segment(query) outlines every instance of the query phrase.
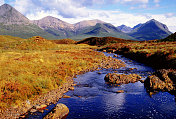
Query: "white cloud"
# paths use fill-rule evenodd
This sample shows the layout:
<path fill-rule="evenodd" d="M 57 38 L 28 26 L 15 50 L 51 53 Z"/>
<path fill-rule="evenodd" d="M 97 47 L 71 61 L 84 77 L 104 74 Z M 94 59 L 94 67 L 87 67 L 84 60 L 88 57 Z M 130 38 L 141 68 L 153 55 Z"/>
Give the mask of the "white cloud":
<path fill-rule="evenodd" d="M 161 1 L 159 0 L 154 0 L 154 3 L 159 3 Z"/>
<path fill-rule="evenodd" d="M 122 0 L 120 1 L 125 2 L 138 3 L 144 3 L 145 4 L 149 2 L 149 0 Z"/>
<path fill-rule="evenodd" d="M 39 11 L 37 10 L 41 9 L 41 7 L 36 5 L 33 1 L 34 0 L 15 0 L 14 3 L 11 3 L 15 5 L 13 6 L 20 12 L 24 14 L 26 14 L 32 12 Z"/>
<path fill-rule="evenodd" d="M 25 15 L 38 12 L 44 11 L 48 12 L 49 11 L 57 10 L 59 15 L 63 16 L 64 17 L 69 18 L 82 17 L 89 16 L 89 13 L 87 9 L 88 6 L 92 6 L 97 5 L 97 6 L 102 5 L 106 5 L 107 3 L 112 4 L 112 3 L 127 4 L 138 4 L 138 6 L 137 8 L 147 8 L 147 3 L 150 1 L 148 0 L 15 0 L 14 4 L 13 2 L 15 8 Z M 132 8 L 136 8 L 136 6 L 135 7 Z"/>
<path fill-rule="evenodd" d="M 94 4 L 101 4 L 99 0 L 90 0 L 89 2 L 86 0 L 17 0 L 14 2 L 16 10 L 19 10 L 27 16 L 30 20 L 40 19 L 46 16 L 53 16 L 58 18 L 69 23 L 75 23 L 84 20 L 99 19 L 106 22 L 111 23 L 116 26 L 118 26 L 124 24 L 128 26 L 132 27 L 140 23 L 143 23 L 153 18 L 167 25 L 172 32 L 176 32 L 176 16 L 173 16 L 175 15 L 170 13 L 166 14 L 155 14 L 157 15 L 149 14 L 139 14 L 125 13 L 118 10 L 109 10 L 91 9 L 86 6 L 90 6 Z M 108 0 L 111 2 L 119 2 L 119 3 L 123 2 L 123 4 L 128 3 L 135 3 L 140 5 L 137 7 L 146 8 L 147 6 L 148 0 Z M 108 1 L 104 0 L 103 2 L 105 3 Z M 160 2 L 157 0 L 155 0 L 155 2 Z"/>
<path fill-rule="evenodd" d="M 159 2 L 161 1 L 159 0 L 154 0 L 155 6 L 156 7 L 160 7 Z"/>
<path fill-rule="evenodd" d="M 167 18 L 174 17 L 175 14 L 173 13 L 166 13 L 165 16 Z"/>
<path fill-rule="evenodd" d="M 4 0 L 0 0 L 0 5 L 2 5 L 6 2 Z"/>
<path fill-rule="evenodd" d="M 158 4 L 156 4 L 155 7 L 160 7 L 160 5 Z"/>
<path fill-rule="evenodd" d="M 162 14 L 158 14 L 156 15 L 151 15 L 152 17 L 153 18 L 161 22 L 162 23 L 166 24 L 171 32 L 176 32 L 176 21 L 175 23 L 176 19 L 176 16 L 173 16 L 168 18 L 166 15 Z"/>

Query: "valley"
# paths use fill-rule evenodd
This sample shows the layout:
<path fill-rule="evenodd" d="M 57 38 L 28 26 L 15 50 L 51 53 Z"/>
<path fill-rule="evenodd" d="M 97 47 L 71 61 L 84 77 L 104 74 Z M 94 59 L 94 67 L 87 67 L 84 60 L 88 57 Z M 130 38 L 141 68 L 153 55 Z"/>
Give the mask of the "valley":
<path fill-rule="evenodd" d="M 176 33 L 171 33 L 167 26 L 159 21 L 152 19 L 144 23 L 140 23 L 133 27 L 134 28 L 125 25 L 117 26 L 97 19 L 89 20 L 85 20 L 72 24 L 65 22 L 58 18 L 51 16 L 47 16 L 38 20 L 31 20 L 8 4 L 3 4 L 0 8 L 0 98 L 0 118 L 23 118 L 27 119 L 36 118 L 42 119 L 61 118 L 66 118 L 70 119 L 77 118 L 129 118 L 176 118 L 175 112 L 176 108 L 175 104 L 176 90 L 175 84 L 176 82 Z"/>

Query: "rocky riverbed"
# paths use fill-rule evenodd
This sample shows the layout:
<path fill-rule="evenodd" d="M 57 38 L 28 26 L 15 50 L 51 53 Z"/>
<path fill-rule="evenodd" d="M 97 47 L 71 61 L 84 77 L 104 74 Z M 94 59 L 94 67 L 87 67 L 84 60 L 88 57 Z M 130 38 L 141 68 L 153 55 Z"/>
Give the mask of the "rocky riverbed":
<path fill-rule="evenodd" d="M 24 102 L 19 106 L 13 106 L 8 108 L 8 109 L 1 111 L 0 116 L 0 118 L 19 118 L 24 118 L 31 114 L 36 112 L 37 111 L 43 112 L 42 109 L 44 110 L 46 108 L 38 108 L 37 110 L 37 107 L 42 107 L 44 104 L 46 107 L 52 104 L 56 104 L 57 103 L 59 99 L 61 99 L 64 94 L 65 93 L 70 90 L 72 90 L 74 85 L 75 85 L 73 79 L 76 75 L 83 74 L 87 72 L 92 71 L 103 69 L 117 69 L 125 66 L 124 62 L 120 61 L 122 60 L 115 59 L 111 57 L 107 57 L 109 58 L 102 60 L 101 64 L 98 65 L 93 68 L 90 69 L 89 67 L 84 71 L 79 72 L 75 74 L 71 77 L 67 77 L 67 82 L 62 85 L 57 89 L 51 91 L 47 93 L 41 95 L 36 98 L 33 99 L 35 100 L 27 100 Z"/>
<path fill-rule="evenodd" d="M 98 71 L 88 72 L 82 75 L 78 75 L 74 80 L 78 83 L 77 84 L 74 91 L 70 91 L 65 94 L 71 97 L 69 98 L 63 98 L 58 102 L 65 104 L 69 107 L 69 114 L 66 119 L 77 119 L 88 118 L 95 119 L 99 118 L 100 119 L 108 118 L 112 119 L 123 118 L 157 118 L 161 119 L 172 118 L 172 119 L 176 117 L 176 112 L 175 97 L 167 92 L 159 92 L 154 95 L 149 96 L 144 87 L 143 81 L 155 71 L 151 68 L 126 58 L 118 54 L 117 58 L 118 58 L 126 63 L 126 66 L 116 70 L 108 69 L 103 69 Z M 105 82 L 104 77 L 109 73 L 117 73 L 123 75 L 137 74 L 143 77 L 141 80 L 134 83 L 122 84 L 121 85 L 115 84 L 110 84 Z M 115 56 L 112 54 L 104 53 L 108 56 Z"/>
<path fill-rule="evenodd" d="M 164 91 L 169 92 L 175 95 L 176 95 L 176 71 L 169 69 L 170 70 L 162 69 L 160 70 L 158 70 L 146 79 L 144 83 L 146 88 L 149 92 L 153 92 Z"/>
<path fill-rule="evenodd" d="M 134 83 L 140 80 L 142 77 L 136 74 L 128 74 L 130 75 L 123 74 L 109 73 L 105 76 L 104 80 L 109 83 L 112 84 L 121 84 L 119 85 L 123 84 Z"/>

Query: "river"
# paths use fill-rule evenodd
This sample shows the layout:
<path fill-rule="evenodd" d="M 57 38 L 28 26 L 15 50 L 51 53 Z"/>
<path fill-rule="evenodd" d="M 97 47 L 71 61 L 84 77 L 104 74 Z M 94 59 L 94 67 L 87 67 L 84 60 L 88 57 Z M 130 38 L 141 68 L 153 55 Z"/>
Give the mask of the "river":
<path fill-rule="evenodd" d="M 104 78 L 107 73 L 113 73 L 114 71 L 118 73 L 123 73 L 127 74 L 134 73 L 141 75 L 143 80 L 148 76 L 155 71 L 151 67 L 145 66 L 145 65 L 132 60 L 126 58 L 120 55 L 119 54 L 117 58 L 125 62 L 127 66 L 124 68 L 116 69 L 118 70 L 104 69 L 99 71 L 89 72 L 82 75 L 78 75 L 74 80 L 77 84 L 74 91 L 70 91 L 65 94 L 71 96 L 71 98 L 64 98 L 60 99 L 58 103 L 62 103 L 68 106 L 70 112 L 66 119 L 118 119 L 116 118 L 125 119 L 141 119 L 145 118 L 158 119 L 172 119 L 176 118 L 176 106 L 175 97 L 167 92 L 160 92 L 156 94 L 151 96 L 147 93 L 143 83 L 139 82 L 139 81 L 135 83 L 125 84 L 118 86 L 110 85 L 105 83 Z M 124 93 L 116 93 L 117 90 L 124 90 Z M 113 56 L 114 54 L 105 53 L 106 56 Z M 129 68 L 137 68 L 134 70 L 129 70 Z M 100 73 L 97 72 L 102 72 Z"/>
<path fill-rule="evenodd" d="M 118 59 L 126 63 L 126 67 L 123 67 L 119 69 L 114 70 L 110 69 L 105 69 L 98 71 L 88 72 L 84 74 L 77 76 L 74 80 L 77 85 L 75 86 L 75 90 L 67 92 L 66 95 L 72 96 L 69 98 L 64 98 L 60 99 L 58 103 L 62 103 L 68 106 L 70 111 L 66 119 L 144 119 L 148 118 L 153 119 L 176 119 L 176 106 L 175 97 L 167 92 L 160 92 L 156 94 L 151 96 L 147 93 L 143 83 L 139 81 L 135 83 L 124 84 L 119 86 L 115 85 L 110 85 L 105 83 L 104 78 L 107 73 L 111 73 L 116 72 L 122 74 L 122 73 L 127 74 L 133 73 L 138 74 L 143 77 L 142 80 L 145 80 L 147 76 L 151 75 L 155 70 L 150 67 L 144 65 L 135 61 L 131 60 L 120 55 L 118 55 Z M 36 119 L 34 118 L 42 119 L 45 115 L 49 113 L 56 104 L 48 106 L 46 110 L 42 113 L 38 112 L 33 115 L 29 115 L 28 119 Z M 104 55 L 113 57 L 115 55 L 106 53 Z M 118 90 L 124 90 L 124 93 L 117 93 Z M 134 70 L 129 70 L 130 68 L 134 68 Z"/>

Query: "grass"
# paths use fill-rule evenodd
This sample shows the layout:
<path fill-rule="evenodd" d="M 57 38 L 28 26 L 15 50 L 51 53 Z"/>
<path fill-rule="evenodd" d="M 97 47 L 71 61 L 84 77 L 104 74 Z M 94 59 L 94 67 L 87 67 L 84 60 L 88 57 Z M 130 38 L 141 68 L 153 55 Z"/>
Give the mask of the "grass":
<path fill-rule="evenodd" d="M 121 43 L 117 43 L 104 46 L 103 49 L 113 49 L 117 51 L 117 53 L 120 53 L 135 60 L 145 63 L 149 64 L 150 65 L 155 68 L 171 68 L 175 69 L 176 67 L 176 42 L 167 42 L 169 41 L 163 42 L 150 41 L 146 42 L 139 42 Z"/>
<path fill-rule="evenodd" d="M 92 50 L 98 47 L 94 46 L 90 46 L 83 44 L 78 45 L 72 44 L 56 44 L 40 37 L 33 37 L 29 39 L 24 39 L 8 36 L 0 36 L 1 43 L 0 44 L 0 103 L 0 109 L 6 108 L 10 106 L 20 105 L 20 103 L 28 99 L 32 100 L 37 96 L 44 93 L 57 88 L 64 83 L 67 82 L 66 78 L 86 69 L 96 67 L 102 62 L 102 60 L 106 58 L 103 53 L 96 52 Z"/>

